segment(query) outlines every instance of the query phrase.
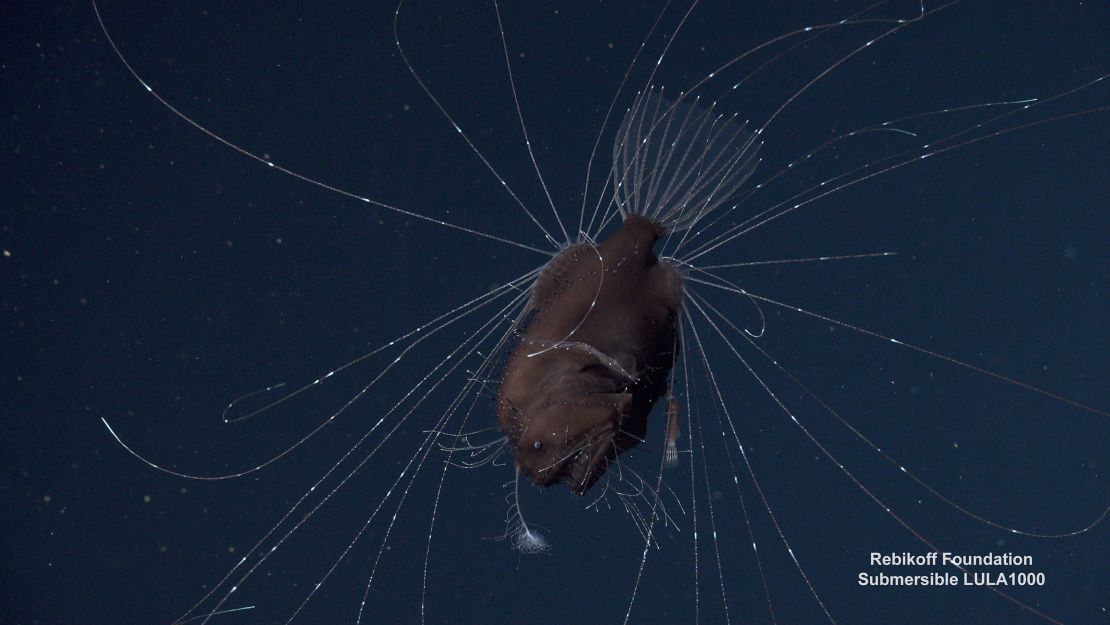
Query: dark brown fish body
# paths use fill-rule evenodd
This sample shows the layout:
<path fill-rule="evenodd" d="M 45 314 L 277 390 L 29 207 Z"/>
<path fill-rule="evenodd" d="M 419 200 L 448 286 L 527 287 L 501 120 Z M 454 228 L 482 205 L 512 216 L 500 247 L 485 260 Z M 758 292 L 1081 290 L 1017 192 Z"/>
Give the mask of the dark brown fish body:
<path fill-rule="evenodd" d="M 681 275 L 672 264 L 658 260 L 652 247 L 666 229 L 649 219 L 629 214 L 620 230 L 598 246 L 584 244 L 565 249 L 548 264 L 536 283 L 521 338 L 508 359 L 497 400 L 497 412 L 501 428 L 514 448 L 519 469 L 537 484 L 545 486 L 565 481 L 573 491 L 582 494 L 594 484 L 617 455 L 639 443 L 644 437 L 647 416 L 658 399 L 668 391 L 668 377 L 677 352 L 676 322 L 683 295 Z"/>

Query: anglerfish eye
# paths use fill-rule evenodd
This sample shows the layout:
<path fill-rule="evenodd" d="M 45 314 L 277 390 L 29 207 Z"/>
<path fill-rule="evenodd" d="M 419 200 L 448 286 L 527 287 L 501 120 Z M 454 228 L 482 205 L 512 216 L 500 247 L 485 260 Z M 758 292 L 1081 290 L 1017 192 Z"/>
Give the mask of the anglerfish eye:
<path fill-rule="evenodd" d="M 543 443 L 539 440 L 537 440 L 532 444 L 532 448 L 537 451 L 541 449 Z"/>

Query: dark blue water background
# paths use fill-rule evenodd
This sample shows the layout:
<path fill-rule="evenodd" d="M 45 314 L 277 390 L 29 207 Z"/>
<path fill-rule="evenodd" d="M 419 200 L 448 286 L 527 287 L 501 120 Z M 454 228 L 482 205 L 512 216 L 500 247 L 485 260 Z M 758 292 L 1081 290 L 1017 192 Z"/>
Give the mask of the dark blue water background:
<path fill-rule="evenodd" d="M 2 612 L 7 623 L 168 623 L 206 591 L 397 397 L 464 336 L 456 331 L 437 337 L 320 437 L 266 471 L 235 481 L 197 484 L 153 472 L 120 449 L 100 422 L 104 417 L 141 453 L 185 472 L 220 473 L 251 467 L 298 439 L 388 361 L 375 359 L 326 391 L 249 422 L 225 427 L 219 412 L 236 395 L 274 383 L 309 380 L 542 261 L 539 255 L 420 223 L 298 182 L 232 152 L 165 111 L 128 75 L 105 41 L 88 4 L 16 3 L 6 7 L 3 31 L 2 271 L 4 470 Z M 1106 161 L 1110 119 L 1104 111 L 1030 128 L 946 154 L 837 194 L 734 243 L 717 262 L 893 250 L 895 258 L 750 270 L 731 274 L 750 289 L 971 362 L 1106 411 L 1110 346 L 1106 329 L 1110 242 Z M 534 245 L 543 240 L 413 82 L 393 47 L 390 6 L 162 6 L 109 4 L 103 12 L 125 55 L 156 89 L 188 115 L 248 149 L 346 190 Z M 770 324 L 763 345 L 862 431 L 954 501 L 999 523 L 1046 533 L 1082 527 L 1107 505 L 1108 419 L 828 324 L 766 308 Z M 1053 95 L 1097 77 L 1110 68 L 1110 19 L 1101 3 L 1060 2 L 1030 8 L 990 2 L 959 4 L 870 48 L 799 98 L 768 130 L 764 175 L 830 137 L 878 121 L 965 104 Z M 527 493 L 531 514 L 554 542 L 550 555 L 524 558 L 489 538 L 502 530 L 508 467 L 449 473 L 439 505 L 426 604 L 430 623 L 621 622 L 643 544 L 620 509 L 590 513 L 565 492 Z M 719 345 L 709 341 L 719 378 L 738 398 L 730 406 L 777 519 L 830 613 L 841 623 L 1043 622 L 983 589 L 862 589 L 854 583 L 870 551 L 926 550 L 817 452 Z M 565 2 L 502 7 L 522 109 L 555 203 L 573 216 L 592 139 L 626 66 L 661 7 Z M 1014 594 L 1067 623 L 1105 623 L 1107 530 L 1055 541 L 1021 538 L 981 525 L 917 488 L 772 372 L 767 379 L 860 480 L 930 539 L 949 551 L 1029 553 L 1049 584 Z M 481 3 L 450 8 L 418 1 L 405 9 L 401 29 L 410 56 L 436 94 L 525 202 L 546 216 L 509 97 L 493 9 Z M 219 623 L 282 622 L 343 550 L 449 397 L 438 394 L 320 516 L 297 533 L 227 607 L 258 606 Z M 753 44 L 798 27 L 843 18 L 860 7 L 808 2 L 707 5 L 696 9 L 661 70 L 659 82 L 676 91 Z M 417 623 L 425 538 L 443 456 L 433 454 L 407 499 L 370 594 L 368 622 Z M 770 622 L 726 460 L 718 452 L 708 466 L 732 622 Z M 633 623 L 693 622 L 692 517 L 661 530 L 633 611 Z M 755 119 L 764 117 L 813 75 L 881 30 L 875 26 L 838 30 L 772 67 L 727 106 Z M 824 622 L 741 472 L 779 622 Z M 302 622 L 352 622 L 384 526 L 377 522 L 307 609 Z M 703 500 L 699 505 L 701 619 L 724 622 Z M 1110 104 L 1105 83 L 1001 123 L 1008 127 Z M 876 134 L 844 148 L 847 163 L 918 144 L 905 134 Z M 938 117 L 921 129 L 942 138 L 989 114 Z M 828 159 L 778 191 L 800 190 L 843 168 Z M 731 299 L 737 323 L 754 323 L 752 307 Z M 915 5 L 882 7 L 881 16 L 913 16 Z M 689 474 L 679 472 L 673 485 L 687 497 Z M 483 400 L 473 422 L 493 423 Z M 608 167 L 608 139 L 597 162 Z"/>

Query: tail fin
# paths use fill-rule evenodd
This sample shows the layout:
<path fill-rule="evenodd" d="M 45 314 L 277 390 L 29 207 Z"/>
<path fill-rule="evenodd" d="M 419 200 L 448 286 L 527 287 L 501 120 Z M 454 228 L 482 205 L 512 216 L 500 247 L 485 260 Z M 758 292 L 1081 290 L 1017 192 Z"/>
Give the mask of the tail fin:
<path fill-rule="evenodd" d="M 646 217 L 673 231 L 686 229 L 728 201 L 753 172 L 757 163 L 756 157 L 760 145 L 735 117 L 716 113 L 713 106 L 704 109 L 696 100 L 670 101 L 652 87 L 640 94 L 626 114 L 618 132 L 614 146 L 612 175 L 615 201 L 623 216 L 634 214 Z"/>

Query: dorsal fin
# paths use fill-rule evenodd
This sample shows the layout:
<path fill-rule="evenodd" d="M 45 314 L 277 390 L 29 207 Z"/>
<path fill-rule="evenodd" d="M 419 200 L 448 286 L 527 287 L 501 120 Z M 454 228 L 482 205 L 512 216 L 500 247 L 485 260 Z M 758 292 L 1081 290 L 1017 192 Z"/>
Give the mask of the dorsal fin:
<path fill-rule="evenodd" d="M 727 202 L 754 171 L 760 145 L 734 115 L 723 115 L 716 112 L 713 104 L 706 109 L 697 100 L 681 99 L 674 101 L 663 96 L 661 90 L 649 89 L 639 95 L 626 114 L 616 137 L 613 153 L 613 170 L 614 200 L 623 215 L 641 215 L 672 230 L 686 229 L 703 217 Z"/>

